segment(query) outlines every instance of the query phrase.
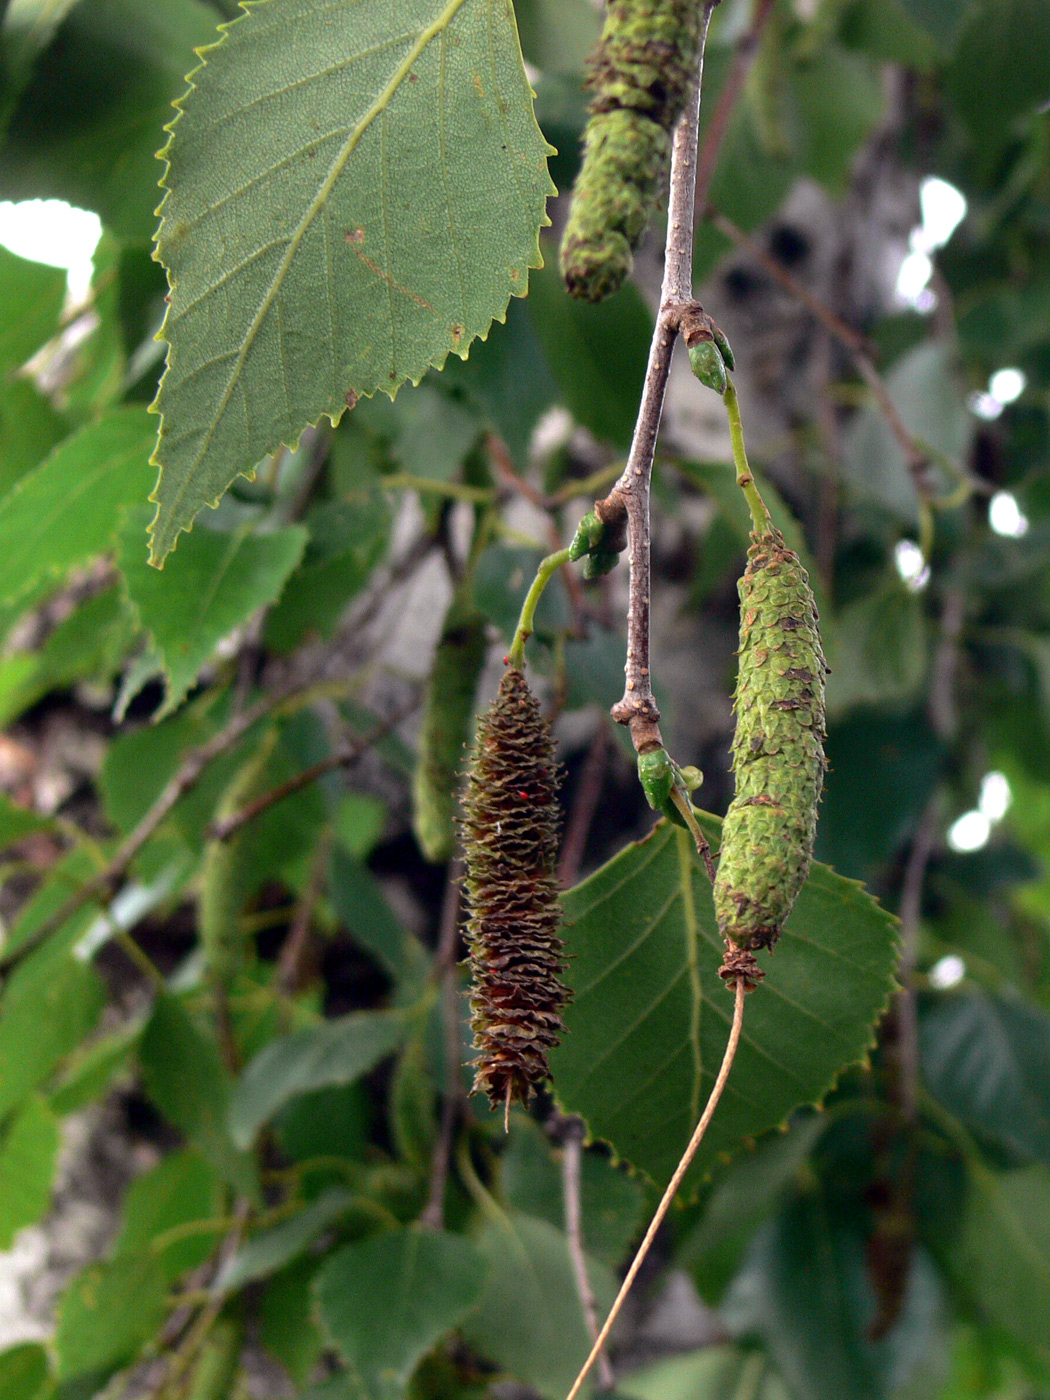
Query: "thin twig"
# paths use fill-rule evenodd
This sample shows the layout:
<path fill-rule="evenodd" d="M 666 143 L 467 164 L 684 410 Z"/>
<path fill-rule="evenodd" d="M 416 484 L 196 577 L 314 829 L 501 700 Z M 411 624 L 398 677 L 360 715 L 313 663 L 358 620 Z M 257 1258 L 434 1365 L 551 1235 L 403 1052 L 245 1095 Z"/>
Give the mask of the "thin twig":
<path fill-rule="evenodd" d="M 913 838 L 904 872 L 899 907 L 901 930 L 901 951 L 898 971 L 901 987 L 897 1000 L 902 1115 L 910 1120 L 915 1118 L 919 1078 L 918 1018 L 914 983 L 921 923 L 921 906 L 926 873 L 937 840 L 940 817 L 940 793 L 936 791 L 927 803 Z"/>
<path fill-rule="evenodd" d="M 627 1273 L 605 1322 L 584 1365 L 570 1391 L 567 1400 L 574 1400 L 605 1343 L 661 1224 L 698 1149 L 717 1106 L 729 1075 L 740 1039 L 747 984 L 742 976 L 736 979 L 733 1019 L 726 1048 L 720 1068 L 709 1098 L 684 1154 L 671 1179 Z"/>
<path fill-rule="evenodd" d="M 333 833 L 328 829 L 318 841 L 305 886 L 297 902 L 289 931 L 281 949 L 278 965 L 277 984 L 283 994 L 288 997 L 298 990 L 303 977 L 303 968 L 313 919 L 324 885 L 333 844 Z"/>
<path fill-rule="evenodd" d="M 433 1149 L 427 1202 L 419 1221 L 427 1228 L 441 1229 L 444 1221 L 444 1199 L 455 1126 L 462 1100 L 459 1002 L 456 970 L 463 869 L 462 859 L 457 856 L 450 865 L 441 913 L 439 936 L 434 965 L 434 977 L 440 981 L 445 1049 L 444 1081 L 442 1091 L 442 1107 L 438 1138 Z"/>
<path fill-rule="evenodd" d="M 775 0 L 757 0 L 751 26 L 738 42 L 734 63 L 719 94 L 698 162 L 695 191 L 695 206 L 698 216 L 702 214 L 717 164 L 718 158 L 732 112 L 758 51 L 762 32 L 773 10 Z"/>
<path fill-rule="evenodd" d="M 333 753 L 264 793 L 228 817 L 213 822 L 206 832 L 207 839 L 226 842 L 247 824 L 281 801 L 317 781 L 322 777 L 337 769 L 351 766 L 407 718 L 419 704 L 418 696 L 412 702 L 376 725 L 365 735 L 340 745 Z"/>
<path fill-rule="evenodd" d="M 683 311 L 692 304 L 692 265 L 697 139 L 704 48 L 714 0 L 707 0 L 703 16 L 697 81 L 673 137 L 664 271 L 660 307 L 653 335 L 638 416 L 625 470 L 606 501 L 625 509 L 629 527 L 629 561 L 630 573 L 625 694 L 612 710 L 614 720 L 629 726 L 635 749 L 641 753 L 663 743 L 658 727 L 659 710 L 652 692 L 650 658 L 650 527 L 649 510 L 651 475 L 672 355 Z"/>
<path fill-rule="evenodd" d="M 587 1270 L 582 1231 L 581 1185 L 583 1123 L 578 1117 L 572 1117 L 564 1120 L 562 1132 L 563 1142 L 562 1175 L 565 1227 L 571 1264 L 586 1326 L 592 1341 L 598 1341 L 597 1307 Z M 600 1351 L 597 1360 L 600 1390 L 611 1390 L 615 1382 L 611 1365 L 605 1353 Z"/>

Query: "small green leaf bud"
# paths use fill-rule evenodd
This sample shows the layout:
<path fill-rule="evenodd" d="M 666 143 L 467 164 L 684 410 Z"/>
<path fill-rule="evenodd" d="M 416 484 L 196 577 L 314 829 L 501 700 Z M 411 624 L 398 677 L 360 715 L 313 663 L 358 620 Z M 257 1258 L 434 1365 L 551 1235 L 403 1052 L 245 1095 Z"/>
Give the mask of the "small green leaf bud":
<path fill-rule="evenodd" d="M 724 394 L 728 383 L 725 363 L 718 347 L 713 340 L 700 340 L 688 347 L 690 362 L 694 374 L 702 383 L 720 395 Z"/>
<path fill-rule="evenodd" d="M 664 811 L 676 782 L 676 771 L 673 762 L 665 749 L 661 747 L 638 755 L 637 764 L 639 779 L 649 805 L 653 810 Z"/>
<path fill-rule="evenodd" d="M 710 325 L 715 344 L 720 352 L 726 368 L 731 372 L 735 371 L 735 358 L 725 333 L 711 320 Z"/>

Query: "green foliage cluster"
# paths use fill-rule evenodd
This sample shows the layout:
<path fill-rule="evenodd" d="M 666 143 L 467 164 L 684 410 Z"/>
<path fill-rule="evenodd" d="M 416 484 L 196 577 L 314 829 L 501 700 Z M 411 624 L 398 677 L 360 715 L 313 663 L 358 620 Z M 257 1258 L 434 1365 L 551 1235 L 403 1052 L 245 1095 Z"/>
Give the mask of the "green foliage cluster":
<path fill-rule="evenodd" d="M 243 1396 L 262 1356 L 302 1400 L 478 1400 L 506 1376 L 559 1400 L 590 1346 L 566 1236 L 559 1144 L 532 1114 L 465 1107 L 467 1010 L 440 926 L 441 877 L 408 838 L 413 774 L 437 755 L 452 787 L 457 756 L 382 730 L 368 630 L 388 590 L 426 565 L 502 657 L 550 528 L 565 543 L 630 442 L 653 320 L 634 286 L 596 307 L 567 299 L 542 229 L 551 182 L 571 188 L 587 109 L 582 74 L 599 22 L 585 0 L 255 0 L 243 14 L 225 0 L 10 0 L 0 7 L 0 198 L 60 197 L 98 212 L 104 224 L 88 311 L 64 309 L 64 275 L 0 249 L 0 713 L 15 755 L 33 750 L 55 714 L 98 736 L 99 762 L 57 806 L 19 779 L 0 800 L 0 1250 L 49 1211 L 65 1121 L 102 1103 L 132 1105 L 162 1152 L 125 1192 L 112 1243 L 65 1282 L 50 1337 L 0 1351 L 2 1400 L 87 1400 L 135 1385 L 175 1397 Z M 748 1012 L 738 1064 L 659 1255 L 717 1311 L 724 1342 L 621 1374 L 617 1390 L 637 1400 L 755 1395 L 768 1400 L 1016 1400 L 1050 1397 L 1050 246 L 1049 9 L 1039 0 L 775 0 L 721 145 L 709 203 L 764 246 L 790 191 L 807 179 L 842 200 L 895 91 L 901 112 L 891 164 L 906 181 L 936 173 L 964 192 L 970 213 L 937 260 L 937 314 L 872 316 L 864 326 L 900 419 L 923 450 L 918 473 L 848 357 L 835 364 L 828 416 L 807 400 L 766 492 L 774 522 L 810 572 L 830 661 L 828 777 L 813 869 Z M 563 896 L 572 1001 L 552 1064 L 558 1108 L 585 1119 L 581 1238 L 601 1309 L 708 1093 L 730 1020 L 711 890 L 685 831 L 650 821 L 632 766 L 614 751 L 587 859 L 606 862 Z M 653 514 L 684 521 L 684 624 L 709 638 L 727 697 L 749 516 L 727 462 L 682 460 L 668 445 L 659 464 Z M 579 734 L 619 695 L 624 641 L 600 590 L 554 582 L 537 613 L 529 657 Z M 1015 802 L 982 851 L 951 852 L 940 839 L 992 769 L 1008 778 Z M 701 141 L 731 72 L 750 6 L 723 0 L 708 43 Z M 916 995 L 886 1016 L 900 945 L 894 921 L 923 843 L 932 844 L 918 926 L 905 930 Z M 966 401 L 1006 364 L 1023 370 L 1028 389 L 993 422 L 977 422 Z M 723 285 L 729 236 L 712 220 L 696 232 L 697 287 Z M 529 457 L 537 424 L 558 407 L 594 440 Z M 1012 491 L 1029 529 L 1009 539 L 989 529 L 987 494 Z M 893 551 L 921 533 L 931 577 L 921 589 L 901 581 Z M 703 760 L 712 807 L 728 800 L 725 737 Z M 176 99 L 157 249 L 158 151 Z M 517 485 L 523 477 L 545 525 L 522 526 Z M 339 762 L 371 735 L 368 773 Z M 385 676 L 413 701 L 425 687 Z"/>

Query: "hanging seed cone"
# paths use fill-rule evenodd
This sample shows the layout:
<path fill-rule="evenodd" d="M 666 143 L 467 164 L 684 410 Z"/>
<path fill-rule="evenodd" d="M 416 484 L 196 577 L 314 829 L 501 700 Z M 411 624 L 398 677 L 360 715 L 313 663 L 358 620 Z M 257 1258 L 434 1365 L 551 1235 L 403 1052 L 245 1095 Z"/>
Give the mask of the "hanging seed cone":
<path fill-rule="evenodd" d="M 558 1043 L 563 1027 L 561 1012 L 570 995 L 562 981 L 564 945 L 558 935 L 559 915 L 555 869 L 557 849 L 557 771 L 549 728 L 519 669 L 505 671 L 498 696 L 487 714 L 479 719 L 475 749 L 464 803 L 463 842 L 471 916 L 467 929 L 472 980 L 471 1002 L 476 1071 L 473 1092 L 484 1091 L 494 1106 L 528 1101 L 537 1085 L 549 1077 L 548 1051 Z"/>
<path fill-rule="evenodd" d="M 777 530 L 752 538 L 746 570 L 739 584 L 741 617 L 733 764 L 736 794 L 725 819 L 714 897 L 720 931 L 740 949 L 773 948 L 810 868 L 824 770 L 825 709 L 824 704 L 826 665 L 819 636 L 817 611 L 806 572 Z"/>

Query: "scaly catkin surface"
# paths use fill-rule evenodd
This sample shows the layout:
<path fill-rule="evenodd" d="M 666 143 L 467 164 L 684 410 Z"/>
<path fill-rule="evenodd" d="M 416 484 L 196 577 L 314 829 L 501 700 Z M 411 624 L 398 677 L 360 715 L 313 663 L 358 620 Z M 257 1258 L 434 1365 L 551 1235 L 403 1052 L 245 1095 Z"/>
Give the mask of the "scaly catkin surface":
<path fill-rule="evenodd" d="M 805 569 L 777 531 L 752 538 L 747 568 L 739 583 L 741 615 L 733 764 L 737 792 L 725 819 L 714 898 L 720 931 L 741 949 L 773 948 L 810 868 L 824 770 L 826 664 L 819 635 L 817 611 Z"/>
<path fill-rule="evenodd" d="M 561 1012 L 570 995 L 562 982 L 563 944 L 558 934 L 559 918 L 555 864 L 557 852 L 557 770 L 550 731 L 520 669 L 506 670 L 495 703 L 480 720 L 464 806 L 463 842 L 467 873 L 465 883 L 472 911 L 467 933 L 472 974 L 471 1010 L 477 1055 L 474 1092 L 485 1091 L 495 1107 L 509 1101 L 527 1102 L 536 1087 L 549 1077 L 548 1053 L 563 1032 Z"/>

